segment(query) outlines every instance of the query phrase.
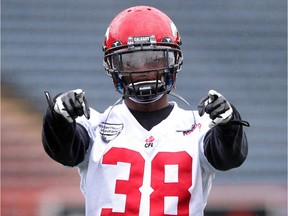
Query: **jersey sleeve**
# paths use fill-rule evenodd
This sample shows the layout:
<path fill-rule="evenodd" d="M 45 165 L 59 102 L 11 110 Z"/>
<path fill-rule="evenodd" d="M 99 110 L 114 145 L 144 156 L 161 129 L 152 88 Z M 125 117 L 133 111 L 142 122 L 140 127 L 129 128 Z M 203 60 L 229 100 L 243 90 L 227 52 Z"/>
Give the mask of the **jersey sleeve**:
<path fill-rule="evenodd" d="M 80 124 L 75 122 L 71 123 L 67 122 L 62 116 L 58 115 L 52 113 L 48 108 L 43 120 L 42 137 L 42 141 L 44 149 L 49 156 L 56 161 L 66 166 L 75 166 L 84 160 L 86 152 L 89 147 L 89 136 L 87 130 Z"/>
<path fill-rule="evenodd" d="M 248 152 L 248 143 L 246 135 L 244 129 L 242 125 L 233 124 L 227 125 L 219 125 L 213 128 L 207 132 L 204 138 L 204 154 L 209 162 L 215 169 L 220 170 L 227 170 L 238 167 L 244 162 L 247 156 Z M 239 113 L 233 105 L 233 121 L 241 121 L 241 117 Z"/>

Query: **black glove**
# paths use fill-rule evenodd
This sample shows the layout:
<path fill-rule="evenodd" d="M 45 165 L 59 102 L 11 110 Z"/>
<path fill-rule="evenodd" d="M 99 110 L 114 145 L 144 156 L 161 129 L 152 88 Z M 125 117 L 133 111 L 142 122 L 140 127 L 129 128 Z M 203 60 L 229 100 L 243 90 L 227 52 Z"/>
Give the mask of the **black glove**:
<path fill-rule="evenodd" d="M 198 112 L 200 116 L 204 115 L 204 113 L 207 113 L 212 121 L 209 123 L 209 127 L 211 128 L 219 124 L 224 124 L 228 123 L 231 118 L 232 118 L 233 110 L 229 102 L 219 93 L 213 90 L 210 90 L 207 96 L 201 100 L 198 106 Z"/>
<path fill-rule="evenodd" d="M 90 117 L 90 110 L 86 100 L 84 96 L 85 92 L 81 89 L 75 89 L 77 90 L 72 90 L 68 92 L 58 95 L 53 103 L 52 103 L 49 92 L 45 92 L 45 95 L 49 106 L 52 111 L 64 117 L 68 122 L 72 123 L 78 116 L 82 116 L 83 114 L 88 120 Z"/>

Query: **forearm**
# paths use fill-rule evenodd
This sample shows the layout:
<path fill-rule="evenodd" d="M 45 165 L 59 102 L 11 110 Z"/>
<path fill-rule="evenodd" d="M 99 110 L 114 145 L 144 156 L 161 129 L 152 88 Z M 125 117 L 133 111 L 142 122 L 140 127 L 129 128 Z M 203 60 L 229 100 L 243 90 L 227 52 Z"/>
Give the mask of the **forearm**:
<path fill-rule="evenodd" d="M 51 113 L 50 109 L 48 109 L 45 116 L 43 121 L 42 140 L 43 145 L 45 150 L 48 155 L 56 161 L 64 165 L 69 166 L 74 166 L 80 163 L 84 158 L 87 150 L 89 146 L 89 137 L 87 132 L 83 126 L 74 122 L 72 123 L 67 122 L 62 116 L 57 116 Z"/>
<path fill-rule="evenodd" d="M 226 170 L 234 168 L 240 166 L 245 160 L 247 156 L 248 150 L 248 144 L 245 132 L 242 125 L 229 124 L 224 126 L 223 125 L 219 125 L 210 130 L 206 135 L 204 141 L 204 153 L 208 160 L 216 169 L 221 170 Z M 241 120 L 240 115 L 234 107 L 234 112 L 232 120 Z"/>

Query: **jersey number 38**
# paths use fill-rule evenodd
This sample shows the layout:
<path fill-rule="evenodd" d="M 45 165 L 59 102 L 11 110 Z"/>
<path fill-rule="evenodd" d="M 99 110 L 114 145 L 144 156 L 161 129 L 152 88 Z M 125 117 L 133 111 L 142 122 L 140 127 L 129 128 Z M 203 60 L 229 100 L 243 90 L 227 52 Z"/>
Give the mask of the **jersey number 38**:
<path fill-rule="evenodd" d="M 189 189 L 192 185 L 192 158 L 186 151 L 182 151 L 178 152 L 158 152 L 153 159 L 151 163 L 151 187 L 153 191 L 150 196 L 150 215 L 170 215 L 172 214 L 165 211 L 165 199 L 173 198 L 178 200 L 174 208 L 176 212 L 171 215 L 189 215 L 189 203 L 191 196 Z M 126 199 L 125 212 L 113 212 L 111 208 L 103 208 L 101 212 L 101 216 L 106 216 L 110 215 L 115 216 L 135 216 L 139 214 L 141 195 L 140 189 L 143 183 L 145 161 L 141 154 L 135 151 L 123 148 L 119 148 L 113 147 L 103 157 L 102 164 L 115 165 L 119 162 L 128 163 L 130 164 L 130 174 L 128 180 L 117 180 L 116 183 L 115 194 L 122 194 L 126 195 Z M 174 168 L 173 171 L 172 176 L 177 176 L 172 180 L 167 179 L 168 171 L 169 166 Z"/>

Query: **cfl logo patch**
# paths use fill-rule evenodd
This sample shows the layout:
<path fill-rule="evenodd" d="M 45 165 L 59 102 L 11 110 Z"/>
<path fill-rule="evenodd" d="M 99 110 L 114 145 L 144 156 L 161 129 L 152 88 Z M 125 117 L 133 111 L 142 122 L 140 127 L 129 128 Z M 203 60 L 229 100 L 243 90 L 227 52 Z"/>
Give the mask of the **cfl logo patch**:
<path fill-rule="evenodd" d="M 154 140 L 155 140 L 153 136 L 148 137 L 150 138 L 145 139 L 145 142 L 144 147 L 147 148 L 153 147 L 153 144 Z"/>

